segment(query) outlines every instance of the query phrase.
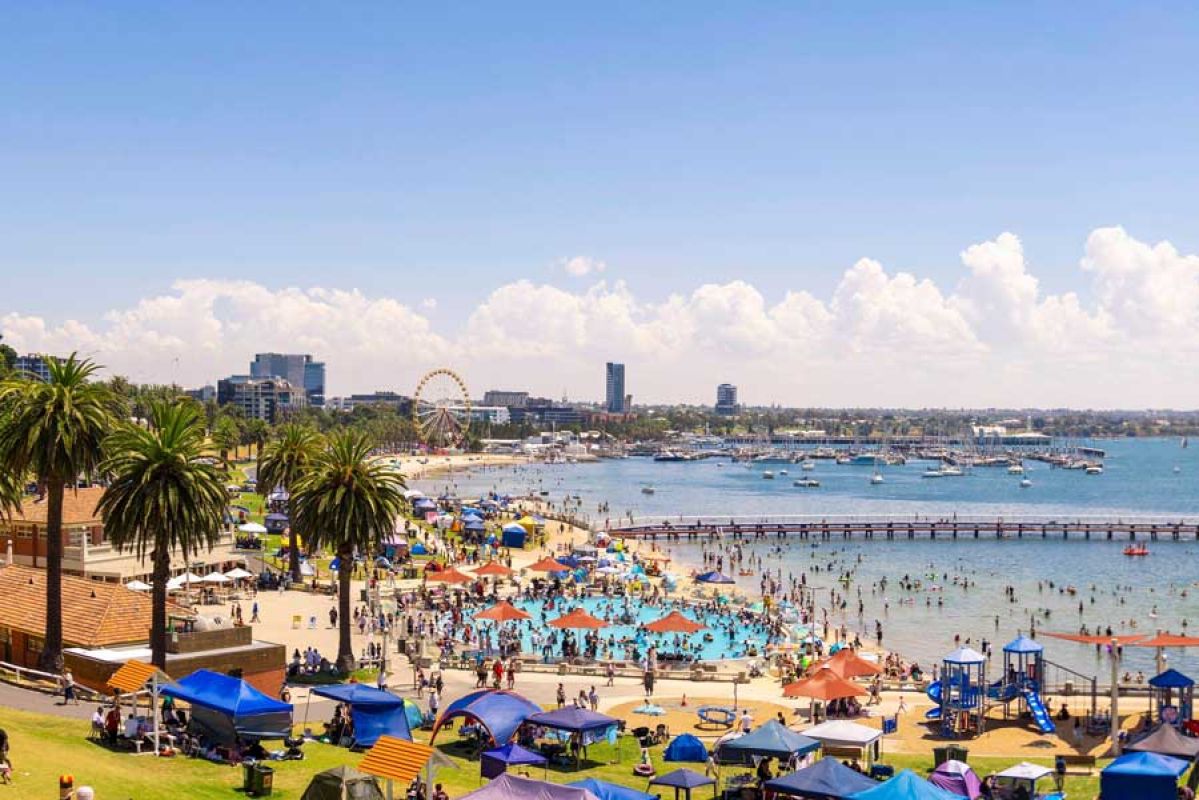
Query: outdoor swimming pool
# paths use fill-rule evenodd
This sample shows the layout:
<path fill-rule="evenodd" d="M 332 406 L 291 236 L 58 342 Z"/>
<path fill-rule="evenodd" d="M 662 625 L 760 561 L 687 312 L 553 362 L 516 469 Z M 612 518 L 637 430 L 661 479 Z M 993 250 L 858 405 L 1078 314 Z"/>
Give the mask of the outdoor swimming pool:
<path fill-rule="evenodd" d="M 547 600 L 514 598 L 513 605 L 530 614 L 532 619 L 520 623 L 522 652 L 541 655 L 540 648 L 534 645 L 534 632 L 540 633 L 542 640 L 550 631 L 563 632 L 549 626 L 548 622 L 562 616 L 574 608 L 581 607 L 591 615 L 609 622 L 608 626 L 598 630 L 604 644 L 599 649 L 602 658 L 611 638 L 613 659 L 625 659 L 625 641 L 633 642 L 642 657 L 650 643 L 656 644 L 660 655 L 671 655 L 683 651 L 700 660 L 712 661 L 745 657 L 753 653 L 762 654 L 768 638 L 768 630 L 759 615 L 736 609 L 718 612 L 673 601 L 656 605 L 646 605 L 637 599 L 590 597 L 582 600 L 557 598 L 553 608 L 546 608 Z M 677 633 L 653 634 L 638 630 L 638 626 L 661 618 L 675 610 L 681 611 L 685 616 L 707 627 L 693 634 Z M 587 631 L 574 631 L 580 641 Z"/>

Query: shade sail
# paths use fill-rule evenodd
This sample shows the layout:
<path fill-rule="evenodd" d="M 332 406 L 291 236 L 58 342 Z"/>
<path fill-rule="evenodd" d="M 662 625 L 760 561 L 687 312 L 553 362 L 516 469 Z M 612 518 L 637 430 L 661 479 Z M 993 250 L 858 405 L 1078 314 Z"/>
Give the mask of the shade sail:
<path fill-rule="evenodd" d="M 1199 753 L 1199 739 L 1182 735 L 1173 725 L 1162 724 L 1155 730 L 1144 737 L 1126 746 L 1125 750 L 1133 752 L 1149 752 L 1193 760 Z"/>
<path fill-rule="evenodd" d="M 846 647 L 839 650 L 829 658 L 820 664 L 820 668 L 827 669 L 842 679 L 851 679 L 857 677 L 865 677 L 879 674 L 883 671 L 879 665 L 863 658 L 851 648 Z"/>
<path fill-rule="evenodd" d="M 454 718 L 465 717 L 481 726 L 491 741 L 496 745 L 505 744 L 510 740 L 520 726 L 529 717 L 542 711 L 539 706 L 515 693 L 497 690 L 476 690 L 454 701 L 444 708 L 434 726 L 430 741 L 434 741 L 440 729 Z"/>
<path fill-rule="evenodd" d="M 878 782 L 846 766 L 835 757 L 827 757 L 806 768 L 765 782 L 766 788 L 777 793 L 805 798 L 828 798 L 839 800 L 855 793 L 875 787 Z"/>
<path fill-rule="evenodd" d="M 131 694 L 140 690 L 156 676 L 162 685 L 171 681 L 167 675 L 152 665 L 136 660 L 130 660 L 117 669 L 107 681 L 107 686 L 111 689 L 128 694 Z"/>
<path fill-rule="evenodd" d="M 486 751 L 481 756 L 481 763 L 480 770 L 483 778 L 494 778 L 505 773 L 508 766 L 513 765 L 528 765 L 543 766 L 548 763 L 546 757 L 539 753 L 531 751 L 515 743 L 510 743 L 501 747 Z"/>
<path fill-rule="evenodd" d="M 750 733 L 728 741 L 718 747 L 717 752 L 719 762 L 727 764 L 732 763 L 753 764 L 753 757 L 773 757 L 782 760 L 797 754 L 803 755 L 820 748 L 820 742 L 790 730 L 775 720 L 770 720 Z"/>
<path fill-rule="evenodd" d="M 502 774 L 479 789 L 463 796 L 458 800 L 599 800 L 596 796 L 586 789 L 567 785 L 557 784 L 520 777 L 510 774 Z"/>
<path fill-rule="evenodd" d="M 576 608 L 561 617 L 547 622 L 552 627 L 563 629 L 598 629 L 607 627 L 607 623 L 589 614 L 582 608 Z"/>
<path fill-rule="evenodd" d="M 600 800 L 655 800 L 655 796 L 632 788 L 592 778 L 582 780 L 569 783 L 568 786 L 583 789 L 592 793 Z"/>
<path fill-rule="evenodd" d="M 1048 632 L 1043 632 L 1041 635 L 1078 643 L 1094 645 L 1109 645 L 1114 638 L 1119 645 L 1130 644 L 1146 638 L 1146 634 L 1131 634 L 1114 636 Z"/>
<path fill-rule="evenodd" d="M 850 795 L 851 800 L 961 800 L 960 796 L 939 787 L 921 778 L 910 770 L 904 769 L 887 781 Z"/>
<path fill-rule="evenodd" d="M 675 737 L 663 751 L 663 759 L 668 762 L 687 762 L 703 764 L 707 762 L 708 754 L 707 748 L 699 738 L 691 734 L 686 733 Z"/>
<path fill-rule="evenodd" d="M 505 577 L 514 574 L 514 570 L 496 562 L 492 561 L 484 565 L 473 570 L 476 575 L 483 576 Z"/>
<path fill-rule="evenodd" d="M 687 617 L 680 612 L 676 610 L 663 617 L 649 623 L 645 626 L 646 630 L 655 633 L 694 633 L 706 628 L 706 626 Z"/>
<path fill-rule="evenodd" d="M 601 730 L 618 725 L 620 721 L 614 717 L 587 709 L 575 707 L 565 707 L 555 710 L 534 714 L 528 717 L 528 721 L 547 728 L 572 732 L 581 732 Z"/>
<path fill-rule="evenodd" d="M 313 694 L 349 704 L 353 725 L 355 746 L 369 747 L 375 744 L 381 736 L 387 735 L 412 742 L 410 726 L 406 713 L 404 699 L 385 691 L 360 684 L 344 684 L 316 687 L 312 690 Z"/>
<path fill-rule="evenodd" d="M 1133 643 L 1132 646 L 1143 647 L 1163 648 L 1168 647 L 1188 647 L 1199 646 L 1199 637 L 1193 637 L 1174 635 L 1167 633 L 1160 633 L 1148 638 L 1144 638 Z"/>
<path fill-rule="evenodd" d="M 243 680 L 205 670 L 199 670 L 160 690 L 161 694 L 189 703 L 192 707 L 192 722 L 218 741 L 230 742 L 236 739 L 283 738 L 289 735 L 292 722 L 292 706 L 261 693 Z"/>
<path fill-rule="evenodd" d="M 785 697 L 801 697 L 825 701 L 867 695 L 867 690 L 862 687 L 836 675 L 833 671 L 826 669 L 819 669 L 811 677 L 786 685 L 783 692 Z"/>
<path fill-rule="evenodd" d="M 509 602 L 505 600 L 475 615 L 475 620 L 510 621 L 523 620 L 530 619 L 530 615 L 522 610 L 516 608 Z"/>

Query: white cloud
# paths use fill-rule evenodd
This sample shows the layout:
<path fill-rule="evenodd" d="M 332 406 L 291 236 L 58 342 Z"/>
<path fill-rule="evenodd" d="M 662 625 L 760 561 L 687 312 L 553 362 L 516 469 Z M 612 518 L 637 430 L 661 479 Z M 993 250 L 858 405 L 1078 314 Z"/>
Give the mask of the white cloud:
<path fill-rule="evenodd" d="M 738 382 L 747 401 L 799 404 L 1193 406 L 1199 380 L 1191 377 L 1190 358 L 1199 347 L 1199 257 L 1138 241 L 1119 228 L 1104 228 L 1088 236 L 1079 276 L 1092 284 L 1080 293 L 1044 294 L 1016 235 L 1005 233 L 961 252 L 962 276 L 949 291 L 907 272 L 889 273 L 881 263 L 863 258 L 847 269 L 826 301 L 796 286 L 775 300 L 744 279 L 683 288 L 665 299 L 638 299 L 623 281 L 600 281 L 578 291 L 524 280 L 497 286 L 466 318 L 458 332 L 436 330 L 424 313 L 437 307 L 435 297 L 419 301 L 416 310 L 397 300 L 333 288 L 271 289 L 249 281 L 182 280 L 166 292 L 90 321 L 51 321 L 14 312 L 0 317 L 0 330 L 18 351 L 81 352 L 136 380 L 199 384 L 244 369 L 256 350 L 310 351 L 329 362 L 330 394 L 379 388 L 407 389 L 430 366 L 455 367 L 478 394 L 494 384 L 592 399 L 602 395 L 602 362 L 619 359 L 628 365 L 629 387 L 639 400 L 710 400 L 715 382 Z M 584 274 L 600 272 L 599 263 L 586 259 Z"/>
<path fill-rule="evenodd" d="M 559 262 L 563 270 L 568 274 L 574 277 L 584 277 L 591 274 L 603 273 L 606 269 L 606 265 L 604 261 L 587 256 L 580 255 L 564 259 Z"/>

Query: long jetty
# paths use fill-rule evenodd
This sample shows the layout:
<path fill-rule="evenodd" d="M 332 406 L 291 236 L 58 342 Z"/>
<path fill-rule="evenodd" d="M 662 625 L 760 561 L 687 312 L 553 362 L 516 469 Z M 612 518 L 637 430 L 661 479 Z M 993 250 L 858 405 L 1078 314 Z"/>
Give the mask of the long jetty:
<path fill-rule="evenodd" d="M 1199 518 L 1131 516 L 1117 517 L 1066 517 L 1009 516 L 1001 517 L 913 515 L 909 516 L 814 516 L 775 518 L 656 518 L 635 524 L 611 526 L 607 531 L 612 536 L 626 538 L 756 538 L 767 537 L 821 540 L 870 540 L 1039 539 L 1119 541 L 1199 541 Z"/>

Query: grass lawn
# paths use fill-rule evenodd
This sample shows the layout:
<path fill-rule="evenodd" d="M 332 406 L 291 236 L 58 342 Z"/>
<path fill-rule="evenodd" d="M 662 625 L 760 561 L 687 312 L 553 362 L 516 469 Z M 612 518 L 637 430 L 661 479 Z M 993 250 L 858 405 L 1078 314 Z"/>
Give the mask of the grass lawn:
<path fill-rule="evenodd" d="M 241 796 L 242 769 L 181 757 L 168 759 L 112 752 L 86 740 L 88 722 L 0 708 L 0 724 L 9 734 L 15 774 L 12 786 L 0 786 L 0 797 L 48 797 L 54 794 L 59 774 L 74 774 L 76 786 L 91 785 L 103 800 L 173 800 L 177 798 L 233 798 Z M 357 765 L 363 755 L 313 741 L 304 746 L 305 761 L 275 763 L 274 797 L 298 799 L 313 774 L 341 764 Z M 645 790 L 645 780 L 631 775 L 639 753 L 630 740 L 624 742 L 618 763 L 616 750 L 607 744 L 590 747 L 591 760 L 581 771 L 550 769 L 549 780 L 564 783 L 588 776 Z M 463 744 L 448 737 L 448 731 L 438 738 L 441 749 L 462 765 L 462 769 L 441 771 L 437 777 L 454 799 L 480 787 L 477 761 L 467 761 Z M 1066 791 L 1073 800 L 1088 800 L 1098 793 L 1098 776 L 1067 778 Z M 925 774 L 933 766 L 930 756 L 888 756 L 884 761 Z M 971 763 L 981 776 L 1010 765 L 1019 759 L 971 758 Z M 682 765 L 662 763 L 660 746 L 650 751 L 659 774 Z M 534 767 L 529 776 L 541 779 L 542 770 Z M 417 739 L 427 740 L 427 733 L 417 732 Z"/>

